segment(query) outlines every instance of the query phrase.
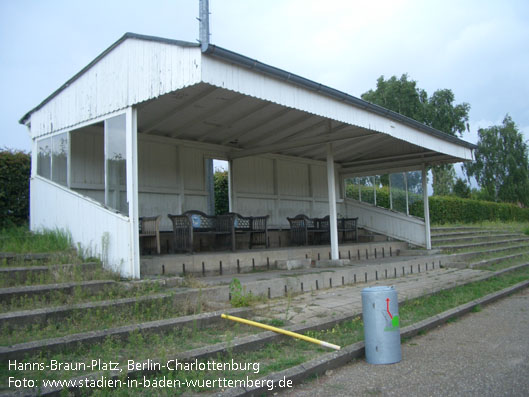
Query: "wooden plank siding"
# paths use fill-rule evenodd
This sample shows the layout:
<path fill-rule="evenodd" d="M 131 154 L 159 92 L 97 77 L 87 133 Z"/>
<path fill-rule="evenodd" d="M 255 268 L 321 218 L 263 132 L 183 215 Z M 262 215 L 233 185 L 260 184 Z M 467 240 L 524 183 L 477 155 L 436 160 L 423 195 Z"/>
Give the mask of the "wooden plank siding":
<path fill-rule="evenodd" d="M 199 48 L 182 47 L 160 42 L 150 42 L 134 39 L 127 39 L 121 43 L 41 108 L 31 114 L 31 131 L 34 138 L 56 131 L 74 127 L 79 124 L 160 96 L 200 82 L 201 67 L 200 69 L 201 53 Z"/>

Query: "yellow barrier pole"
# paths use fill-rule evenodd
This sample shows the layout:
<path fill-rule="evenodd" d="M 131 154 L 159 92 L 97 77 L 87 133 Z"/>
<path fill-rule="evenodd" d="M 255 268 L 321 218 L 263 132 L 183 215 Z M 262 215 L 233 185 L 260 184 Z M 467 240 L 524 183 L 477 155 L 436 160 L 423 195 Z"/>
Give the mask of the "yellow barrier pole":
<path fill-rule="evenodd" d="M 323 341 L 293 332 L 253 321 L 234 316 L 224 314 L 220 314 L 222 318 L 234 321 L 253 326 L 261 328 L 286 335 L 319 345 L 337 350 L 340 350 L 340 346 Z"/>

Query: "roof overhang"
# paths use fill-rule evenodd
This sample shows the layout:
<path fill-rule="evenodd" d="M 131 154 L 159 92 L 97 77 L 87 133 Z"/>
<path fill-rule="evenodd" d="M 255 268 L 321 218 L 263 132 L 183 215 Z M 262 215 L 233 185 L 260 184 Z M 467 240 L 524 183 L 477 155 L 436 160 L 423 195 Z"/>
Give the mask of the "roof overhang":
<path fill-rule="evenodd" d="M 326 143 L 333 143 L 334 158 L 342 175 L 349 175 L 396 170 L 418 169 L 422 166 L 473 160 L 473 150 L 476 146 L 401 115 L 347 94 L 280 69 L 267 65 L 219 47 L 211 45 L 188 65 L 189 60 L 172 58 L 163 75 L 151 76 L 158 69 L 138 67 L 136 73 L 143 73 L 140 78 L 124 80 L 123 84 L 149 84 L 153 81 L 173 78 L 180 72 L 179 67 L 187 68 L 200 77 L 184 85 L 126 104 L 138 108 L 138 133 L 157 135 L 224 146 L 230 159 L 267 154 L 277 154 L 323 161 L 326 157 Z M 138 42 L 151 52 L 157 51 L 159 45 L 191 48 L 195 51 L 200 51 L 197 44 L 127 33 L 71 79 L 20 120 L 24 124 L 28 124 L 32 115 L 63 94 L 116 48 L 129 40 Z"/>

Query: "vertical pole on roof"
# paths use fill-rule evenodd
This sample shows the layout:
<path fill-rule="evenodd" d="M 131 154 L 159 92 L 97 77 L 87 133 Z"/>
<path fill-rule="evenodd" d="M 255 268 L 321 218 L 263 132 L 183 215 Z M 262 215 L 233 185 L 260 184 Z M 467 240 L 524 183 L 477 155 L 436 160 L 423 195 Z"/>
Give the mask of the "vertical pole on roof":
<path fill-rule="evenodd" d="M 327 143 L 327 172 L 328 192 L 329 204 L 330 226 L 331 254 L 331 260 L 339 260 L 338 242 L 337 221 L 336 196 L 336 189 L 334 167 L 334 160 L 332 148 L 332 143 Z"/>
<path fill-rule="evenodd" d="M 137 138 L 137 112 L 136 108 L 129 107 L 126 112 L 126 163 L 127 185 L 127 199 L 129 206 L 130 234 L 130 276 L 139 280 L 140 276 L 139 243 L 139 225 L 138 194 L 138 161 Z"/>
<path fill-rule="evenodd" d="M 209 29 L 209 0 L 199 0 L 199 39 L 201 46 L 201 51 L 206 51 L 208 47 L 209 43 L 209 38 L 210 34 Z"/>
<path fill-rule="evenodd" d="M 425 165 L 423 163 L 422 170 L 422 183 L 423 197 L 424 209 L 425 231 L 426 249 L 431 249 L 430 221 L 429 212 L 429 208 L 427 184 L 427 170 Z"/>

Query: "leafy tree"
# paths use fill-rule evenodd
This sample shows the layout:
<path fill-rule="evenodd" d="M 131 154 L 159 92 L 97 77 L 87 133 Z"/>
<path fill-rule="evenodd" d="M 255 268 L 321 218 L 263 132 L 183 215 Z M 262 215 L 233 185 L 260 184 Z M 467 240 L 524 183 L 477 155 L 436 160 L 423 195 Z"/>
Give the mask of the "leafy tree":
<path fill-rule="evenodd" d="M 460 178 L 457 178 L 455 183 L 454 184 L 453 188 L 453 192 L 457 197 L 464 198 L 470 198 L 471 196 L 471 190 L 470 188 L 464 180 Z"/>
<path fill-rule="evenodd" d="M 215 214 L 218 215 L 225 214 L 229 212 L 229 200 L 228 177 L 228 170 L 216 169 L 214 173 L 214 188 L 215 210 Z"/>
<path fill-rule="evenodd" d="M 433 180 L 432 182 L 433 192 L 434 195 L 443 196 L 447 196 L 453 193 L 454 186 L 454 182 L 456 175 L 454 168 L 450 165 L 451 166 L 440 166 L 432 168 Z"/>
<path fill-rule="evenodd" d="M 424 122 L 426 118 L 426 106 L 428 102 L 426 91 L 418 88 L 416 81 L 408 79 L 408 74 L 403 74 L 398 80 L 396 76 L 393 76 L 387 80 L 384 80 L 384 76 L 380 76 L 377 80 L 377 86 L 375 90 L 370 90 L 362 95 L 362 99 L 367 101 L 384 107 L 421 122 Z"/>
<path fill-rule="evenodd" d="M 468 114 L 470 107 L 469 103 L 454 104 L 455 97 L 451 89 L 442 89 L 435 91 L 430 98 L 426 91 L 417 87 L 416 81 L 410 80 L 407 74 L 403 74 L 399 80 L 395 75 L 385 81 L 384 76 L 379 77 L 376 89 L 368 91 L 362 95 L 362 99 L 394 111 L 451 135 L 462 135 L 468 128 Z M 432 167 L 434 194 L 450 194 L 454 183 L 455 172 L 452 165 Z"/>
<path fill-rule="evenodd" d="M 527 154 L 527 145 L 512 118 L 506 114 L 502 124 L 489 127 L 478 131 L 479 138 L 478 147 L 475 153 L 476 161 L 464 165 L 468 176 L 474 176 L 488 197 L 495 201 L 511 202 L 515 203 L 519 202 L 529 206 L 529 164 Z"/>

